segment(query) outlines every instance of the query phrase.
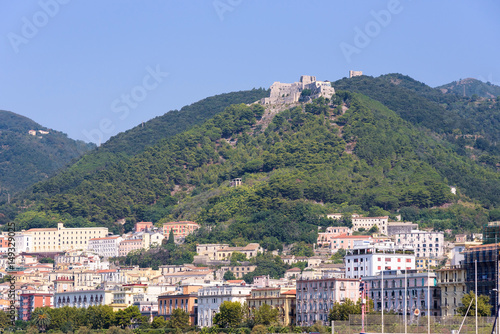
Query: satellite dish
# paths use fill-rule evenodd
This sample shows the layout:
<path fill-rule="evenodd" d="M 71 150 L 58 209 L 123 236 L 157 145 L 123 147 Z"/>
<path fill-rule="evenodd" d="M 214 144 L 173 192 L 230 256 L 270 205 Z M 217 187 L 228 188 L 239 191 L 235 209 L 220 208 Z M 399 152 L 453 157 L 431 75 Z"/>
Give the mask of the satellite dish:
<path fill-rule="evenodd" d="M 419 316 L 420 315 L 420 311 L 418 308 L 414 310 L 414 314 L 415 316 Z"/>

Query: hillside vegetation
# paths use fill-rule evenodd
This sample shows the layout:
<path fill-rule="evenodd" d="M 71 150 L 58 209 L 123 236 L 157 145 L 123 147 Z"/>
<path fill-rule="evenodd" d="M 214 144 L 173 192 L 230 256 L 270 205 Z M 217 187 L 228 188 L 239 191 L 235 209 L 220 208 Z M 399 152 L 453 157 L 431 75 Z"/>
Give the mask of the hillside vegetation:
<path fill-rule="evenodd" d="M 65 173 L 36 185 L 14 204 L 30 207 L 16 217 L 17 225 L 23 227 L 51 225 L 59 219 L 70 225 L 107 225 L 116 233 L 124 228 L 113 222 L 125 218 L 128 228 L 134 221 L 152 221 L 157 224 L 176 219 L 195 220 L 203 226 L 198 233 L 187 238 L 187 242 L 228 242 L 234 245 L 257 241 L 273 250 L 283 243 L 314 242 L 319 226 L 330 226 L 332 221 L 322 217 L 325 213 L 342 212 L 346 217 L 339 224 L 351 224 L 347 217 L 353 212 L 369 215 L 402 214 L 404 219 L 418 222 L 420 226 L 459 231 L 477 231 L 484 223 L 500 216 L 500 179 L 495 165 L 477 158 L 487 154 L 494 159 L 498 157 L 495 143 L 489 140 L 497 134 L 474 136 L 480 130 L 481 108 L 490 104 L 494 119 L 498 102 L 485 99 L 476 101 L 451 94 L 444 95 L 439 91 L 402 75 L 394 74 L 377 78 L 361 77 L 341 80 L 333 84 L 337 92 L 331 101 L 320 98 L 308 104 L 300 104 L 281 111 L 260 105 L 232 104 L 193 125 L 172 126 L 170 134 L 141 149 L 122 152 L 120 140 L 96 151 L 110 154 L 109 162 L 103 165 L 90 154 Z M 229 187 L 229 181 L 237 176 L 243 178 L 243 186 Z M 477 145 L 481 138 L 487 141 L 488 147 Z M 456 186 L 459 192 L 453 196 L 449 186 Z M 98 167 L 85 170 L 80 163 Z M 465 107 L 476 113 L 461 114 Z M 132 140 L 136 134 L 125 134 Z M 141 132 L 143 127 L 132 129 Z"/>
<path fill-rule="evenodd" d="M 0 193 L 2 201 L 7 199 L 7 193 L 13 194 L 51 176 L 56 172 L 67 166 L 75 159 L 92 149 L 95 145 L 69 139 L 66 134 L 44 127 L 26 117 L 7 111 L 0 110 Z M 36 131 L 36 135 L 29 134 L 30 129 Z"/>

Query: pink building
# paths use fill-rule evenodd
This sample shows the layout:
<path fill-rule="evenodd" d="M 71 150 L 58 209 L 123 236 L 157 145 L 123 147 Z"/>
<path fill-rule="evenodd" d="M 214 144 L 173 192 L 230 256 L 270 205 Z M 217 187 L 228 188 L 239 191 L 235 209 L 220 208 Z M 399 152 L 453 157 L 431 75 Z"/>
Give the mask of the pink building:
<path fill-rule="evenodd" d="M 127 256 L 128 253 L 132 251 L 142 249 L 143 247 L 143 243 L 142 239 L 127 239 L 129 240 L 124 240 L 120 242 L 118 250 L 118 256 L 122 257 Z"/>
<path fill-rule="evenodd" d="M 371 241 L 372 237 L 371 236 L 361 235 L 356 236 L 343 234 L 333 237 L 332 238 L 330 242 L 330 247 L 332 252 L 336 252 L 339 249 L 345 249 L 345 250 L 354 248 L 354 243 L 357 241 Z"/>
<path fill-rule="evenodd" d="M 171 230 L 172 230 L 175 238 L 180 237 L 185 237 L 190 234 L 197 230 L 200 226 L 196 223 L 191 221 L 181 221 L 177 222 L 172 222 L 164 223 L 163 226 L 163 234 L 167 239 L 169 235 Z"/>
<path fill-rule="evenodd" d="M 317 243 L 319 247 L 330 247 L 331 241 L 334 237 L 344 234 L 350 236 L 351 232 L 350 228 L 346 227 L 328 227 L 325 232 L 322 232 L 318 233 Z"/>
<path fill-rule="evenodd" d="M 323 324 L 328 325 L 328 315 L 330 310 L 335 302 L 344 303 L 348 298 L 355 302 L 360 298 L 359 287 L 360 279 L 334 278 L 319 279 L 305 280 L 300 279 L 296 281 L 296 324 L 299 326 L 308 326 L 312 325 L 317 321 L 321 321 Z"/>
<path fill-rule="evenodd" d="M 153 223 L 151 222 L 139 222 L 135 224 L 135 229 L 134 227 L 135 232 L 138 232 L 151 231 L 153 227 Z"/>

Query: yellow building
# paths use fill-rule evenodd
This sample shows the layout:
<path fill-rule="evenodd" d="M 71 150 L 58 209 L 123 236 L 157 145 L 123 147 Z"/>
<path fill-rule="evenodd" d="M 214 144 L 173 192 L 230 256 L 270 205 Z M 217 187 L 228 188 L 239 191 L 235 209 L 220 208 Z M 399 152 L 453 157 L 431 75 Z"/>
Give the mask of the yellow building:
<path fill-rule="evenodd" d="M 464 267 L 460 266 L 452 266 L 437 270 L 436 269 L 437 279 L 437 286 L 441 288 L 441 308 L 442 316 L 453 316 L 457 314 L 457 308 L 463 306 L 462 301 L 463 296 L 466 294 L 466 271 Z"/>
<path fill-rule="evenodd" d="M 226 260 L 230 259 L 233 252 L 237 252 L 242 253 L 249 259 L 249 258 L 256 257 L 259 252 L 263 253 L 263 250 L 258 243 L 251 243 L 246 246 L 242 247 L 225 247 L 217 250 L 216 252 L 217 256 L 217 260 Z"/>
<path fill-rule="evenodd" d="M 279 310 L 279 321 L 281 326 L 288 326 L 295 323 L 296 315 L 296 308 L 295 306 L 296 290 L 292 288 L 281 288 L 263 288 L 253 289 L 251 292 L 251 296 L 247 298 L 247 303 L 251 313 L 253 314 L 260 306 L 266 304 Z"/>
<path fill-rule="evenodd" d="M 93 238 L 99 238 L 106 237 L 108 233 L 108 228 L 102 227 L 76 228 L 65 228 L 62 223 L 58 223 L 58 228 L 34 228 L 20 233 L 32 236 L 33 243 L 32 252 L 59 252 L 74 249 L 87 249 L 88 241 Z"/>

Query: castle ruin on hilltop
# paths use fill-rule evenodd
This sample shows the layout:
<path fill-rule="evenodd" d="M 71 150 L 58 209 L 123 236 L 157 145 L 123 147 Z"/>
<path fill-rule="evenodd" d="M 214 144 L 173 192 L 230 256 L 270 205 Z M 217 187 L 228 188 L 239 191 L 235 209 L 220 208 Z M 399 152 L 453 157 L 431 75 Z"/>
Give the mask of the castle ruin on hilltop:
<path fill-rule="evenodd" d="M 274 82 L 270 88 L 271 90 L 270 97 L 261 99 L 261 104 L 281 104 L 294 103 L 298 102 L 301 97 L 306 100 L 322 97 L 330 99 L 335 92 L 329 81 L 317 81 L 315 76 L 310 76 L 304 75 L 300 77 L 300 82 L 288 83 Z M 304 90 L 306 90 L 306 94 L 302 94 Z"/>

